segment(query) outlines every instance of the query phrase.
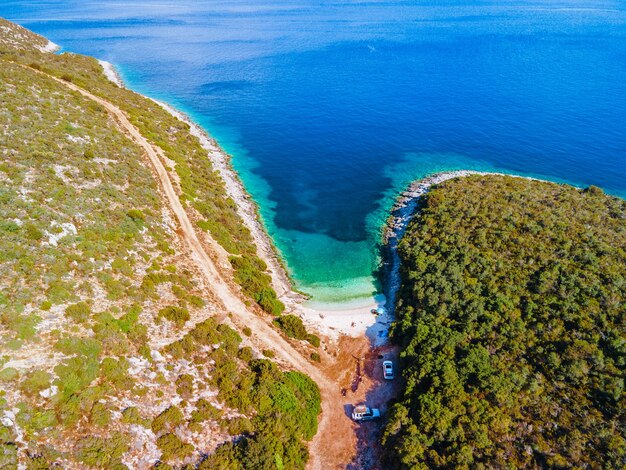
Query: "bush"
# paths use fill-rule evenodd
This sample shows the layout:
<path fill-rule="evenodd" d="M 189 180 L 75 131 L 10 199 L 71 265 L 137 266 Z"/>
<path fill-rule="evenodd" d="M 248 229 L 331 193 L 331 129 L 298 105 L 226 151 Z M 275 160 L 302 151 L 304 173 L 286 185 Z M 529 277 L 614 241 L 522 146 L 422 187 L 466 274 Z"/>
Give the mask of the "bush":
<path fill-rule="evenodd" d="M 130 209 L 126 214 L 127 216 L 137 223 L 144 223 L 145 221 L 145 217 L 142 211 L 137 209 Z"/>
<path fill-rule="evenodd" d="M 186 399 L 190 398 L 193 394 L 193 388 L 194 382 L 193 377 L 189 374 L 181 374 L 176 381 L 177 393 L 182 397 Z"/>
<path fill-rule="evenodd" d="M 42 231 L 35 225 L 34 224 L 29 222 L 30 223 L 25 223 L 23 227 L 26 233 L 27 238 L 34 241 L 38 241 L 42 239 L 44 235 Z"/>
<path fill-rule="evenodd" d="M 225 350 L 228 355 L 235 356 L 239 349 L 239 344 L 241 343 L 242 339 L 237 332 L 226 324 L 220 324 L 217 326 L 217 330 L 221 335 L 221 347 Z"/>
<path fill-rule="evenodd" d="M 136 407 L 128 407 L 122 411 L 122 417 L 121 422 L 127 424 L 131 424 L 140 425 L 144 427 L 150 427 L 150 423 L 148 419 L 143 418 Z"/>
<path fill-rule="evenodd" d="M 111 413 L 108 406 L 105 404 L 100 402 L 96 402 L 91 409 L 90 420 L 93 425 L 102 427 L 107 425 L 109 422 L 111 417 Z"/>
<path fill-rule="evenodd" d="M 254 358 L 254 354 L 252 348 L 248 346 L 241 348 L 238 352 L 238 358 L 245 362 L 249 362 Z"/>
<path fill-rule="evenodd" d="M 159 437 L 156 443 L 162 454 L 162 460 L 166 461 L 174 459 L 181 460 L 192 454 L 194 450 L 193 445 L 184 442 L 176 435 L 172 433 L 168 433 Z"/>
<path fill-rule="evenodd" d="M 315 347 L 319 347 L 320 345 L 320 338 L 317 336 L 313 334 L 308 334 L 306 339 L 307 339 L 308 342 Z"/>
<path fill-rule="evenodd" d="M 252 329 L 249 327 L 244 327 L 242 331 L 244 335 L 249 337 L 250 336 L 252 335 Z"/>
<path fill-rule="evenodd" d="M 222 416 L 223 412 L 219 409 L 213 406 L 211 403 L 204 399 L 199 399 L 196 404 L 196 410 L 192 411 L 191 417 L 191 421 L 196 423 L 203 422 L 209 420 L 217 420 Z"/>
<path fill-rule="evenodd" d="M 117 360 L 111 357 L 107 357 L 102 360 L 100 368 L 101 377 L 119 390 L 130 390 L 134 385 L 135 381 L 128 373 L 128 362 L 124 357 Z"/>
<path fill-rule="evenodd" d="M 270 359 L 275 357 L 275 355 L 274 351 L 266 349 L 262 351 L 263 356 L 264 356 Z"/>
<path fill-rule="evenodd" d="M 40 392 L 50 387 L 50 380 L 51 376 L 48 372 L 41 370 L 35 370 L 27 374 L 25 378 L 20 384 L 20 389 L 25 393 L 32 396 L 36 396 Z"/>
<path fill-rule="evenodd" d="M 232 436 L 249 433 L 253 431 L 253 426 L 249 419 L 241 417 L 231 419 L 227 423 L 228 433 Z"/>
<path fill-rule="evenodd" d="M 65 310 L 65 315 L 69 318 L 77 322 L 82 323 L 86 322 L 90 318 L 91 314 L 91 310 L 89 305 L 85 302 L 81 302 L 68 306 Z"/>
<path fill-rule="evenodd" d="M 319 363 L 321 362 L 321 358 L 319 354 L 314 352 L 310 355 L 311 360 L 312 360 Z"/>
<path fill-rule="evenodd" d="M 6 368 L 5 368 L 0 371 L 0 382 L 8 382 L 16 380 L 19 376 L 19 372 L 14 368 L 10 367 Z"/>
<path fill-rule="evenodd" d="M 168 306 L 158 311 L 158 317 L 162 317 L 174 323 L 179 327 L 183 327 L 186 322 L 190 319 L 189 311 L 185 308 L 176 306 Z"/>
<path fill-rule="evenodd" d="M 258 303 L 265 311 L 274 315 L 280 315 L 284 309 L 284 305 L 277 298 L 276 292 L 271 288 L 271 277 L 264 272 L 267 268 L 264 262 L 255 256 L 244 254 L 240 256 L 231 256 L 229 259 L 235 271 L 235 279 L 242 287 L 244 292 Z"/>
<path fill-rule="evenodd" d="M 184 419 L 183 413 L 177 406 L 173 405 L 162 412 L 152 421 L 151 426 L 152 431 L 156 434 L 173 431 L 176 427 L 183 423 Z"/>
<path fill-rule="evenodd" d="M 283 332 L 289 337 L 294 338 L 300 340 L 307 339 L 307 332 L 305 327 L 301 319 L 294 315 L 285 315 L 278 317 L 275 321 L 276 323 Z"/>
<path fill-rule="evenodd" d="M 110 438 L 104 438 L 91 436 L 82 439 L 78 442 L 77 449 L 77 459 L 90 466 L 104 468 L 112 468 L 120 464 L 120 458 L 129 448 L 128 442 L 130 441 L 128 437 L 116 431 Z"/>

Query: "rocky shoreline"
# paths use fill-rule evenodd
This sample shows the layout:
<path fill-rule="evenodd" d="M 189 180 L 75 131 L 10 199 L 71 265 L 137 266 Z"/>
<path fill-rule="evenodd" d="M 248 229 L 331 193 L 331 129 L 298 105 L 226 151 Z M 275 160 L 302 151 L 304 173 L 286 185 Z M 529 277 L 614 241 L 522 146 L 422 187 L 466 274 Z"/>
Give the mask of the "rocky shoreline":
<path fill-rule="evenodd" d="M 397 251 L 398 245 L 418 207 L 421 197 L 425 195 L 432 186 L 442 183 L 451 179 L 476 175 L 502 175 L 502 173 L 473 171 L 468 169 L 438 173 L 410 183 L 406 190 L 399 195 L 391 210 L 391 214 L 384 229 L 382 251 L 383 263 L 384 289 L 388 304 L 388 315 L 394 318 L 396 296 L 401 283 L 400 274 L 400 267 L 401 261 Z"/>

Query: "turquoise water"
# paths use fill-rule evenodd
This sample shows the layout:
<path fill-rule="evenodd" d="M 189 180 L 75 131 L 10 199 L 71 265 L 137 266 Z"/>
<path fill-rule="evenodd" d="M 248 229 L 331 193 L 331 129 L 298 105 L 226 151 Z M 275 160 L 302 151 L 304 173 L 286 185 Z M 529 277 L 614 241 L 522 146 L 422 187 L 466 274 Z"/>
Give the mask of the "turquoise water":
<path fill-rule="evenodd" d="M 228 1 L 172 1 L 6 0 L 0 4 L 0 14 L 49 37 L 67 50 L 93 55 L 116 64 L 130 87 L 180 108 L 209 131 L 234 158 L 232 162 L 261 209 L 262 216 L 300 289 L 312 294 L 316 302 L 358 301 L 379 290 L 374 277 L 380 228 L 395 197 L 411 180 L 438 171 L 460 169 L 490 170 L 522 174 L 584 186 L 594 184 L 622 197 L 626 196 L 626 16 L 624 2 L 600 1 L 447 1 L 434 4 L 403 1 L 329 2 Z"/>

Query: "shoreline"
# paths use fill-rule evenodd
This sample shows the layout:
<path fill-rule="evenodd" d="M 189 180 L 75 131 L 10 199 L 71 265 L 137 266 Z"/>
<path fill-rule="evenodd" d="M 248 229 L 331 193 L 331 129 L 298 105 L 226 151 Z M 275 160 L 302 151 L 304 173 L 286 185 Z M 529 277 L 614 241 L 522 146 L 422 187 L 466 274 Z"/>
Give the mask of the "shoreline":
<path fill-rule="evenodd" d="M 108 79 L 116 85 L 121 88 L 126 88 L 120 74 L 117 70 L 112 64 L 108 62 L 103 60 L 97 59 L 98 63 L 100 64 L 103 69 L 104 74 L 106 77 Z"/>
<path fill-rule="evenodd" d="M 272 285 L 276 291 L 279 298 L 288 306 L 285 297 L 296 298 L 301 302 L 307 299 L 305 294 L 299 293 L 295 289 L 278 251 L 266 230 L 259 214 L 257 205 L 245 188 L 237 173 L 232 166 L 230 157 L 208 133 L 185 113 L 162 101 L 145 96 L 160 106 L 170 114 L 190 127 L 190 134 L 198 138 L 201 145 L 207 152 L 213 166 L 218 172 L 224 182 L 226 191 L 236 204 L 238 212 L 244 223 L 250 230 L 258 251 L 258 255 L 267 265 L 272 278 Z M 109 62 L 98 59 L 106 78 L 121 88 L 127 88 L 115 66 Z"/>
<path fill-rule="evenodd" d="M 436 173 L 414 181 L 409 184 L 405 190 L 400 193 L 391 209 L 387 222 L 383 228 L 382 248 L 383 252 L 384 288 L 390 307 L 387 312 L 392 322 L 395 317 L 395 299 L 401 283 L 400 274 L 400 265 L 401 261 L 397 249 L 399 244 L 410 222 L 417 212 L 419 203 L 422 197 L 427 194 L 431 187 L 452 179 L 476 175 L 483 176 L 505 176 L 558 184 L 554 182 L 526 176 L 496 172 L 469 170 L 456 170 Z"/>
<path fill-rule="evenodd" d="M 308 297 L 295 289 L 281 256 L 265 227 L 257 204 L 246 190 L 239 176 L 232 165 L 231 158 L 207 132 L 187 115 L 164 102 L 148 97 L 172 115 L 190 127 L 190 133 L 198 139 L 224 183 L 227 194 L 234 200 L 240 217 L 249 230 L 257 247 L 257 254 L 267 265 L 277 297 L 285 304 L 285 314 L 292 314 L 301 318 L 307 327 L 315 330 L 330 340 L 337 341 L 344 335 L 355 338 L 365 337 L 373 348 L 387 344 L 389 327 L 394 318 L 395 297 L 399 286 L 399 257 L 397 253 L 397 245 L 416 209 L 419 198 L 425 194 L 431 186 L 458 177 L 473 175 L 505 174 L 501 173 L 464 170 L 439 173 L 412 182 L 396 199 L 387 222 L 383 227 L 383 292 L 357 303 L 341 302 L 324 305 L 313 301 L 307 306 Z M 126 87 L 120 75 L 113 64 L 102 60 L 98 60 L 107 79 L 120 87 Z M 384 306 L 381 315 L 371 312 Z"/>
<path fill-rule="evenodd" d="M 38 48 L 41 52 L 46 53 L 54 53 L 60 50 L 61 48 L 60 46 L 49 40 L 48 39 L 48 43 L 44 46 Z"/>
<path fill-rule="evenodd" d="M 295 291 L 291 280 L 278 251 L 267 232 L 259 214 L 257 204 L 246 190 L 239 176 L 232 166 L 231 161 L 231 156 L 222 149 L 214 138 L 210 137 L 207 132 L 184 113 L 161 101 L 148 97 L 176 118 L 190 126 L 190 133 L 198 139 L 201 145 L 207 152 L 213 166 L 218 172 L 224 182 L 226 191 L 236 204 L 239 215 L 250 231 L 257 248 L 258 255 L 267 265 L 272 278 L 272 285 L 281 301 L 286 302 L 296 297 L 300 302 L 306 300 L 305 295 Z"/>
<path fill-rule="evenodd" d="M 190 126 L 190 133 L 197 138 L 224 182 L 227 193 L 236 203 L 238 213 L 250 231 L 257 248 L 258 255 L 268 266 L 268 271 L 272 279 L 272 285 L 281 301 L 285 304 L 285 314 L 293 314 L 300 317 L 307 326 L 335 341 L 343 335 L 354 337 L 371 336 L 384 329 L 382 324 L 376 329 L 377 317 L 370 312 L 381 304 L 375 298 L 365 299 L 358 305 L 347 303 L 328 304 L 328 308 L 319 305 L 307 306 L 308 296 L 296 290 L 279 253 L 262 221 L 257 204 L 246 190 L 239 176 L 232 166 L 231 158 L 207 132 L 183 112 L 164 102 L 148 97 L 176 118 Z M 118 86 L 126 87 L 114 65 L 102 60 L 98 60 L 106 77 Z"/>

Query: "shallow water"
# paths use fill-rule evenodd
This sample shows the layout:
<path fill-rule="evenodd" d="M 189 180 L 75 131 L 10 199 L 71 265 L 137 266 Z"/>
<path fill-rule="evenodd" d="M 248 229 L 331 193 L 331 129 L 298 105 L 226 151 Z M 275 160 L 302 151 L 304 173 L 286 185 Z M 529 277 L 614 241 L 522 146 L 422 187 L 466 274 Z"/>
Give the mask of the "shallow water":
<path fill-rule="evenodd" d="M 492 170 L 524 174 L 582 185 L 595 184 L 614 194 L 626 197 L 626 6 L 622 1 L 514 1 L 497 3 L 479 1 L 423 3 L 396 1 L 335 2 L 221 1 L 205 2 L 187 1 L 5 0 L 0 5 L 0 15 L 35 30 L 71 51 L 93 55 L 116 64 L 130 87 L 181 108 L 207 129 L 234 158 L 234 165 L 260 206 L 264 220 L 300 288 L 311 293 L 317 302 L 357 301 L 378 290 L 372 274 L 377 265 L 378 232 L 395 195 L 410 181 L 435 171 L 459 169 Z"/>

